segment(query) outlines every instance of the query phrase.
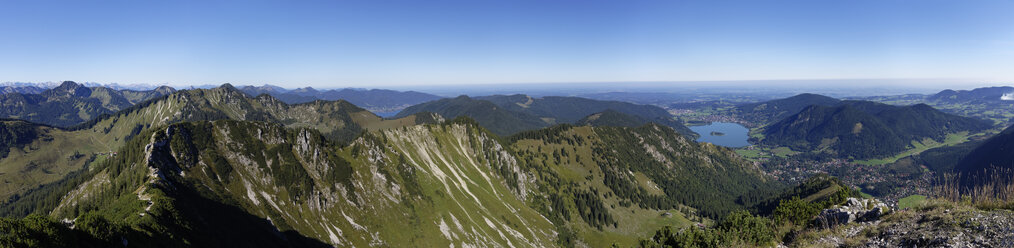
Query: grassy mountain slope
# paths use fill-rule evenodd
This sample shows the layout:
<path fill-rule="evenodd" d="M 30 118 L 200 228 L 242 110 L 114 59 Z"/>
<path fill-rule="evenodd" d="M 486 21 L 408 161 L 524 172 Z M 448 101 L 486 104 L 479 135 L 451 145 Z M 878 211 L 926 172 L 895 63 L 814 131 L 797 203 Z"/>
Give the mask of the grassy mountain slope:
<path fill-rule="evenodd" d="M 0 196 L 5 199 L 15 192 L 23 192 L 45 183 L 55 181 L 93 161 L 102 159 L 107 155 L 98 153 L 104 148 L 95 143 L 92 136 L 80 135 L 57 128 L 20 121 L 9 120 L 0 122 L 0 164 Z"/>
<path fill-rule="evenodd" d="M 168 86 L 161 86 L 151 90 L 144 91 L 130 90 L 123 90 L 119 92 L 130 102 L 133 103 L 137 103 L 160 96 L 167 95 L 174 93 L 176 90 Z"/>
<path fill-rule="evenodd" d="M 142 130 L 119 149 L 117 156 L 104 159 L 55 183 L 47 184 L 0 208 L 5 216 L 23 216 L 31 212 L 48 214 L 57 219 L 107 219 L 113 231 L 91 233 L 94 242 L 113 242 L 123 238 L 143 246 L 155 244 L 202 246 L 316 246 L 321 245 L 526 246 L 635 244 L 636 240 L 665 225 L 687 226 L 700 215 L 711 217 L 744 207 L 735 200 L 769 184 L 754 166 L 733 156 L 731 150 L 690 141 L 666 126 L 648 125 L 636 128 L 562 126 L 520 134 L 503 140 L 469 120 L 458 120 L 447 123 L 378 129 L 364 133 L 350 142 L 339 142 L 309 126 L 288 126 L 271 122 L 220 120 L 185 122 Z"/>
<path fill-rule="evenodd" d="M 827 153 L 836 157 L 861 159 L 891 156 L 908 148 L 913 141 L 921 141 L 927 138 L 942 142 L 947 134 L 965 131 L 976 132 L 989 128 L 989 123 L 979 120 L 947 114 L 923 104 L 901 107 L 865 101 L 844 101 L 838 106 L 824 106 L 814 105 L 806 108 L 800 112 L 768 126 L 763 130 L 765 137 L 761 142 L 769 145 L 786 146 L 798 151 L 814 151 Z"/>
<path fill-rule="evenodd" d="M 110 245 L 124 239 L 141 246 L 259 246 L 282 247 L 401 245 L 442 246 L 530 246 L 635 244 L 636 240 L 665 225 L 684 226 L 746 207 L 741 197 L 771 184 L 754 165 L 737 158 L 730 149 L 692 142 L 668 126 L 650 124 L 634 128 L 558 126 L 501 138 L 465 118 L 440 125 L 442 115 L 425 111 L 388 121 L 346 102 L 316 101 L 292 106 L 267 95 L 251 98 L 227 84 L 219 88 L 181 91 L 160 97 L 69 129 L 52 128 L 18 121 L 5 123 L 4 145 L 11 154 L 1 160 L 5 196 L 14 196 L 0 206 L 2 216 L 23 216 L 34 213 L 75 221 L 87 243 Z M 490 113 L 504 108 L 480 100 Z M 32 167 L 32 161 L 46 160 L 45 166 Z"/>
<path fill-rule="evenodd" d="M 129 146 L 122 157 L 98 167 L 53 208 L 51 214 L 58 218 L 71 218 L 88 213 L 96 213 L 139 232 L 150 232 L 152 239 L 199 246 L 298 246 L 320 244 L 343 246 L 400 246 L 410 244 L 424 246 L 545 246 L 553 244 L 556 234 L 552 224 L 524 203 L 523 191 L 530 182 L 525 178 L 504 181 L 495 171 L 506 170 L 519 171 L 517 162 L 504 147 L 481 129 L 459 124 L 419 126 L 373 132 L 344 147 L 336 146 L 314 130 L 302 128 L 288 129 L 275 123 L 223 121 L 176 124 L 150 133 L 151 138 L 132 140 L 138 146 Z"/>
<path fill-rule="evenodd" d="M 667 225 L 686 226 L 692 223 L 688 218 L 703 222 L 698 216 L 714 218 L 744 207 L 736 200 L 748 192 L 772 186 L 752 165 L 734 157 L 731 150 L 708 144 L 698 144 L 681 136 L 671 128 L 650 123 L 638 128 L 574 126 L 565 125 L 534 131 L 520 133 L 510 138 L 520 158 L 534 175 L 541 197 L 534 198 L 532 204 L 551 220 L 560 226 L 560 233 L 573 233 L 575 243 L 585 243 L 600 246 L 614 242 L 623 245 L 635 245 L 637 237 L 649 234 L 654 230 Z"/>
<path fill-rule="evenodd" d="M 17 120 L 4 120 L 0 122 L 0 158 L 4 158 L 8 155 L 11 148 L 22 148 L 38 138 L 41 132 L 43 132 L 44 126 Z"/>
<path fill-rule="evenodd" d="M 973 150 L 983 144 L 983 140 L 974 140 L 972 141 L 966 142 L 954 145 L 935 148 L 924 151 L 912 157 L 915 163 L 924 165 L 929 169 L 936 172 L 951 172 L 964 157 Z"/>
<path fill-rule="evenodd" d="M 129 140 L 149 128 L 187 121 L 216 120 L 224 119 L 262 121 L 282 124 L 288 127 L 303 127 L 315 129 L 337 142 L 349 142 L 364 130 L 364 125 L 374 129 L 391 128 L 417 124 L 432 117 L 418 119 L 412 116 L 396 120 L 385 120 L 369 112 L 343 101 L 330 102 L 320 101 L 294 105 L 289 105 L 269 96 L 250 98 L 228 85 L 217 88 L 181 91 L 144 102 L 103 118 L 96 119 L 69 129 L 48 129 L 50 135 L 35 138 L 28 147 L 18 146 L 5 157 L 0 157 L 0 167 L 5 173 L 0 175 L 3 185 L 0 197 L 6 198 L 42 184 L 53 182 L 73 171 L 81 169 L 88 161 L 104 159 L 120 148 Z"/>
<path fill-rule="evenodd" d="M 0 197 L 6 199 L 13 194 L 31 189 L 43 184 L 55 181 L 93 161 L 103 159 L 108 156 L 108 149 L 95 141 L 96 136 L 86 133 L 79 133 L 52 127 L 15 120 L 0 121 L 0 164 Z"/>

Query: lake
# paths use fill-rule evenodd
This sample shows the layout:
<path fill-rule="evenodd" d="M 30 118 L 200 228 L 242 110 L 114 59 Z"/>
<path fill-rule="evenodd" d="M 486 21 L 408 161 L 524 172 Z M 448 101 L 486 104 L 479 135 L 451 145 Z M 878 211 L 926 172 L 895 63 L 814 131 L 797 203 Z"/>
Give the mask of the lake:
<path fill-rule="evenodd" d="M 706 142 L 727 147 L 740 147 L 749 146 L 748 137 L 749 129 L 737 123 L 717 122 L 710 123 L 712 124 L 700 126 L 689 126 L 690 129 L 701 136 L 696 140 L 699 142 Z"/>

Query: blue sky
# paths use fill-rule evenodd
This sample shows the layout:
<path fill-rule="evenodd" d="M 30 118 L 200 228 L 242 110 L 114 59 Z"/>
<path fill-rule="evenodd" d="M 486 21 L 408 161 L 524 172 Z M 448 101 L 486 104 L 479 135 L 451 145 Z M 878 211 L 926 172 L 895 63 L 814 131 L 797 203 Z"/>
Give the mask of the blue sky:
<path fill-rule="evenodd" d="M 89 1 L 5 0 L 0 4 L 0 81 L 35 82 L 69 80 L 105 83 L 192 84 L 276 84 L 285 86 L 344 87 L 375 87 L 403 85 L 580 82 L 909 78 L 996 83 L 1014 80 L 1014 1 L 950 1 L 914 0 L 836 1 L 826 0 L 788 1 L 364 1 Z"/>

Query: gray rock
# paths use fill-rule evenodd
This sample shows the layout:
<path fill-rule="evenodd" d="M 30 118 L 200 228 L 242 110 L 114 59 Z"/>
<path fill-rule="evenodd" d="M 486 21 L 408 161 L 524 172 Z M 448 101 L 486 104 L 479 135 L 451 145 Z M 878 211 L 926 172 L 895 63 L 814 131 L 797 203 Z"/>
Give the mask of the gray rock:
<path fill-rule="evenodd" d="M 857 198 L 848 198 L 845 204 L 846 207 L 853 208 L 864 208 L 864 204 L 863 204 L 862 200 L 861 200 Z"/>
<path fill-rule="evenodd" d="M 886 207 L 882 207 L 878 206 L 872 209 L 867 211 L 861 215 L 857 218 L 857 221 L 862 222 L 874 221 L 879 220 L 880 217 L 884 215 L 887 211 Z"/>
<path fill-rule="evenodd" d="M 850 213 L 846 208 L 834 208 L 830 209 L 824 209 L 817 217 L 815 221 L 815 226 L 825 228 L 829 228 L 837 226 L 842 225 L 855 221 L 856 217 L 854 213 Z"/>
<path fill-rule="evenodd" d="M 875 199 L 870 199 L 848 198 L 844 204 L 840 206 L 836 206 L 832 208 L 822 210 L 815 220 L 814 226 L 825 228 L 829 228 L 854 222 L 867 222 L 879 220 L 881 216 L 883 216 L 891 210 L 886 204 Z"/>

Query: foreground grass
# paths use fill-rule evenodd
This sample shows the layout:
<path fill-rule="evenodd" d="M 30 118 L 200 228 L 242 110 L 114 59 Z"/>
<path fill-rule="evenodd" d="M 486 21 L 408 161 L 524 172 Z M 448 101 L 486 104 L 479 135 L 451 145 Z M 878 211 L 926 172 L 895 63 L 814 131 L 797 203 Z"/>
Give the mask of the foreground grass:
<path fill-rule="evenodd" d="M 1014 219 L 1014 212 L 1004 209 L 984 209 L 978 204 L 967 202 L 957 202 L 939 198 L 928 198 L 924 196 L 912 196 L 908 199 L 921 199 L 908 201 L 909 208 L 895 211 L 881 218 L 877 222 L 852 223 L 828 229 L 809 228 L 798 233 L 796 238 L 784 244 L 789 247 L 964 247 L 1007 247 L 1004 240 L 1010 240 L 1014 235 L 1007 231 L 1010 221 Z"/>
<path fill-rule="evenodd" d="M 898 208 L 901 209 L 906 209 L 911 208 L 922 205 L 927 199 L 927 197 L 922 195 L 911 195 L 906 197 L 899 199 L 898 204 Z"/>

